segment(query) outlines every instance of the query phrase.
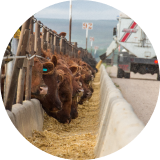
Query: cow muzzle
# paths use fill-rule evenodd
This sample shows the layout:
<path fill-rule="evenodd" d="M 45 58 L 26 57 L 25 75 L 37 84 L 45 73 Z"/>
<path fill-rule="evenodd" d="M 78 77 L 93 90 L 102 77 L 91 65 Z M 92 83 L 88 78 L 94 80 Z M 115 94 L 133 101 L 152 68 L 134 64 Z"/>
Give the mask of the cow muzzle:
<path fill-rule="evenodd" d="M 94 79 L 94 76 L 92 74 L 91 76 L 91 81 L 95 80 Z"/>
<path fill-rule="evenodd" d="M 84 90 L 83 89 L 79 89 L 78 92 L 81 93 L 82 92 L 83 94 Z"/>
<path fill-rule="evenodd" d="M 48 92 L 48 87 L 46 86 L 44 87 L 40 87 L 40 95 L 46 95 Z"/>

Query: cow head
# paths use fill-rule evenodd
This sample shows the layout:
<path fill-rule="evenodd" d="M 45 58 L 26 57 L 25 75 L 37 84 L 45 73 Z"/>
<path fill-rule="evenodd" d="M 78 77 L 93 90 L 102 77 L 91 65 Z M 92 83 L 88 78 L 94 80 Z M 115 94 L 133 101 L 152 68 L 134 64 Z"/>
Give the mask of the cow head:
<path fill-rule="evenodd" d="M 85 83 L 85 74 L 81 75 L 80 81 L 82 84 L 82 86 L 84 91 L 83 95 L 78 103 L 81 104 L 83 104 L 83 102 L 90 99 L 92 95 L 92 93 L 88 85 L 88 84 Z"/>
<path fill-rule="evenodd" d="M 78 67 L 76 66 L 72 66 L 68 68 L 71 70 L 71 71 L 73 75 L 72 83 L 73 89 L 72 97 L 78 96 L 79 94 L 83 93 L 82 83 L 79 81 L 80 77 L 80 72 L 78 72 Z"/>
<path fill-rule="evenodd" d="M 32 79 L 31 90 L 31 94 L 32 96 L 36 96 L 38 98 L 37 96 L 44 96 L 47 92 L 47 87 L 42 77 L 43 71 L 43 62 L 39 60 L 39 59 L 35 57 L 34 60 L 34 66 L 32 68 Z"/>
<path fill-rule="evenodd" d="M 50 103 L 51 104 L 50 109 L 52 111 L 56 111 L 61 109 L 62 105 L 62 104 L 59 97 L 59 91 L 58 93 L 60 83 L 61 83 L 63 78 L 61 74 L 60 76 L 56 68 L 57 62 L 56 56 L 52 56 L 51 61 L 49 62 L 43 63 L 43 79 L 45 83 L 48 87 L 48 92 L 46 96 L 46 98 Z"/>

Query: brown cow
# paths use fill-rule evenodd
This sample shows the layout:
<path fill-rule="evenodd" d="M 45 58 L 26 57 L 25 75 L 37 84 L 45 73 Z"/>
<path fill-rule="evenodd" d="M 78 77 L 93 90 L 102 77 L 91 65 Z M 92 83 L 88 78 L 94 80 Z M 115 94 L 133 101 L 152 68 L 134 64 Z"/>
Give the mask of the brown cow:
<path fill-rule="evenodd" d="M 57 70 L 61 71 L 63 74 L 63 80 L 61 84 L 59 86 L 59 96 L 61 101 L 63 105 L 62 106 L 62 110 L 58 111 L 57 114 L 57 120 L 62 123 L 70 123 L 71 119 L 70 113 L 71 111 L 72 98 L 73 88 L 72 83 L 73 79 L 73 75 L 71 71 L 68 67 L 66 67 L 63 65 L 57 65 Z M 75 68 L 73 71 L 72 69 L 73 73 L 76 72 L 77 69 Z"/>
<path fill-rule="evenodd" d="M 58 34 L 60 35 L 58 36 L 62 36 L 65 37 L 66 36 L 66 32 L 62 32 Z"/>
<path fill-rule="evenodd" d="M 51 62 L 48 61 L 44 62 L 44 61 L 37 58 L 34 58 L 34 65 L 32 71 L 32 83 L 31 92 L 32 98 L 36 98 L 40 100 L 41 103 L 43 108 L 46 112 L 49 115 L 55 118 L 56 118 L 56 112 L 61 109 L 62 104 L 59 98 L 58 92 L 58 88 L 62 77 L 57 74 L 56 66 L 57 64 L 57 60 L 55 56 L 52 56 L 52 58 Z"/>

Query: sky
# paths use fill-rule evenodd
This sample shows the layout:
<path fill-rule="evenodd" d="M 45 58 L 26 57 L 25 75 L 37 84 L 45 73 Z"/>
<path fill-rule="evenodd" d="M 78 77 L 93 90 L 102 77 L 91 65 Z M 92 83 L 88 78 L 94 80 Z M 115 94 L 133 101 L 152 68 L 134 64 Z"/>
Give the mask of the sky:
<path fill-rule="evenodd" d="M 160 12 L 160 1 L 158 0 L 72 0 L 72 19 L 79 20 L 77 19 L 96 20 L 116 20 L 116 18 L 119 14 L 119 13 L 123 11 L 128 12 Z M 0 13 L 36 13 L 35 16 L 37 18 L 45 18 L 64 19 L 69 19 L 69 6 L 70 0 L 26 0 L 28 1 L 22 0 L 0 0 Z"/>

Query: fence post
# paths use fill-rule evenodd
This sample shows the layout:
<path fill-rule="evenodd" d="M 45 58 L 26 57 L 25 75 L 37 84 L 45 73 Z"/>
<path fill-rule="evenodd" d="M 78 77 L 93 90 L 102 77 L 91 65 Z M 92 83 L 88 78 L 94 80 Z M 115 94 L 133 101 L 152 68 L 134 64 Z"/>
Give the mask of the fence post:
<path fill-rule="evenodd" d="M 58 54 L 60 54 L 60 38 L 58 34 L 57 36 L 57 44 Z"/>
<path fill-rule="evenodd" d="M 26 70 L 26 65 L 24 66 L 20 69 L 20 71 L 18 79 L 17 94 L 16 104 L 17 103 L 23 104 L 21 103 L 23 103 L 24 89 L 25 74 Z M 28 63 L 26 62 L 25 62 L 23 63 Z M 26 61 L 25 59 L 24 61 Z"/>
<path fill-rule="evenodd" d="M 67 40 L 66 41 L 66 53 L 69 57 L 69 44 Z"/>
<path fill-rule="evenodd" d="M 73 57 L 72 50 L 72 43 L 70 43 L 70 53 L 71 57 Z"/>
<path fill-rule="evenodd" d="M 47 33 L 47 39 L 46 37 L 47 45 L 47 49 L 50 49 L 51 50 L 50 37 L 50 32 L 48 28 Z"/>
<path fill-rule="evenodd" d="M 77 42 L 74 42 L 74 46 L 75 48 L 74 53 L 74 57 L 77 58 Z"/>
<path fill-rule="evenodd" d="M 67 45 L 66 42 L 66 38 L 64 38 L 64 53 L 66 56 L 66 49 Z"/>
<path fill-rule="evenodd" d="M 39 20 L 37 23 L 36 21 L 35 28 L 35 43 L 34 50 L 36 53 L 36 55 L 41 55 L 41 45 L 40 32 L 40 27 L 39 23 L 41 23 Z"/>
<path fill-rule="evenodd" d="M 64 55 L 64 36 L 61 36 L 60 43 L 60 53 L 61 51 Z"/>
<path fill-rule="evenodd" d="M 54 34 L 54 52 L 57 52 L 58 54 L 58 46 L 57 41 L 58 43 L 57 39 L 57 35 L 55 34 Z"/>
<path fill-rule="evenodd" d="M 16 59 L 15 62 L 12 72 L 11 83 L 10 83 L 8 92 L 6 100 L 5 106 L 7 110 L 12 110 L 12 106 L 13 102 L 16 89 L 18 77 L 20 69 L 21 67 L 22 69 L 24 59 Z M 26 54 L 26 50 L 29 34 L 30 30 L 29 32 L 30 17 L 22 26 L 21 35 L 20 33 L 20 38 L 18 46 L 17 53 L 16 55 L 19 56 L 24 56 Z"/>
<path fill-rule="evenodd" d="M 25 100 L 30 100 L 31 98 L 31 89 L 32 73 L 32 67 L 34 64 L 34 59 L 30 59 L 32 60 L 27 60 L 27 66 L 26 77 L 26 81 L 25 96 Z M 34 42 L 33 27 L 33 19 L 31 19 L 30 26 L 30 36 L 28 48 L 30 57 L 31 56 L 34 55 Z M 43 37 L 43 32 L 42 35 Z"/>
<path fill-rule="evenodd" d="M 46 30 L 43 26 L 42 31 L 42 36 L 41 43 L 41 47 L 43 50 L 47 50 L 47 46 L 46 37 Z"/>
<path fill-rule="evenodd" d="M 2 75 L 1 77 L 2 73 L 2 68 L 5 64 L 5 61 L 2 60 L 1 64 L 0 73 L 0 88 L 1 90 L 1 86 L 2 84 L 1 85 L 2 79 Z M 5 109 L 4 108 L 4 97 L 3 100 L 3 113 Z M 5 74 L 4 73 L 4 75 L 5 75 Z"/>
<path fill-rule="evenodd" d="M 34 62 L 33 63 L 33 58 L 31 61 L 26 59 L 24 59 L 23 67 L 20 70 L 19 76 L 18 78 L 17 95 L 16 103 L 20 103 L 21 104 L 23 103 L 24 89 L 24 85 L 25 79 L 26 78 L 25 95 L 25 100 L 30 100 L 31 96 L 30 94 L 31 90 L 31 78 L 30 80 L 32 73 L 32 66 Z M 30 45 L 32 45 L 34 48 L 34 40 L 32 34 L 33 36 L 33 16 L 30 20 L 30 26 L 29 24 L 30 34 L 28 39 L 28 43 L 26 49 L 31 56 L 32 53 L 33 56 L 34 52 L 33 50 L 33 53 L 30 52 Z M 37 54 L 41 55 L 40 49 L 41 45 L 39 44 L 41 44 L 40 37 L 40 27 L 37 21 L 36 26 L 37 24 L 35 34 L 37 37 L 37 44 L 36 44 L 38 48 L 36 48 Z M 25 73 L 26 73 L 26 77 L 25 78 Z M 30 44 L 31 42 L 32 44 Z M 29 55 L 28 56 L 29 58 Z"/>
<path fill-rule="evenodd" d="M 51 49 L 52 54 L 54 54 L 54 38 L 53 31 L 52 31 L 50 39 Z"/>

